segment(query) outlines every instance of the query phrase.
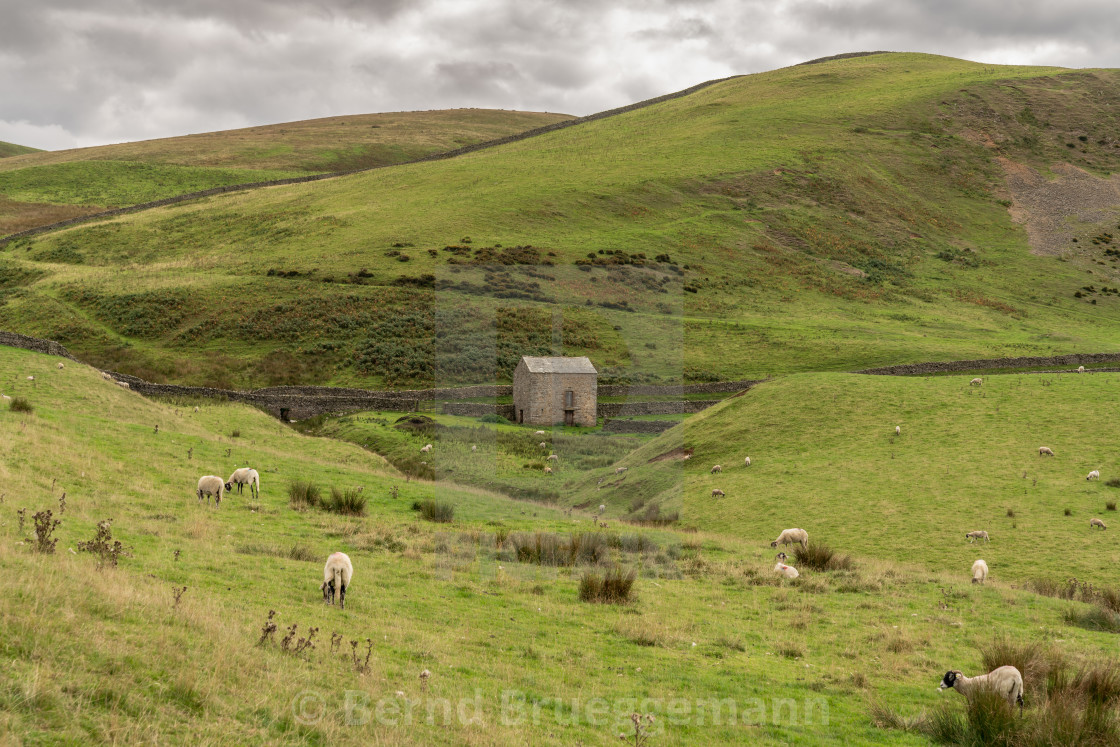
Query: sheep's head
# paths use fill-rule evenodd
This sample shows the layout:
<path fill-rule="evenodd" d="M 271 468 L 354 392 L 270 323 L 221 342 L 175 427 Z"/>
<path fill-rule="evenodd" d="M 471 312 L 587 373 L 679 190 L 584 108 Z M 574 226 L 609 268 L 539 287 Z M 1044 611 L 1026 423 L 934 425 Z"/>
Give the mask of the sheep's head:
<path fill-rule="evenodd" d="M 227 481 L 224 485 L 224 490 L 227 491 L 231 491 L 232 489 L 232 483 L 228 482 Z"/>
<path fill-rule="evenodd" d="M 938 689 L 943 690 L 949 688 L 953 688 L 958 678 L 964 676 L 959 670 L 951 670 L 946 672 L 941 683 L 940 684 Z"/>
<path fill-rule="evenodd" d="M 779 552 L 776 557 L 776 560 L 783 562 L 785 562 L 788 558 L 787 554 L 784 552 Z"/>
<path fill-rule="evenodd" d="M 770 543 L 771 548 L 775 548 L 778 546 L 778 542 L 776 541 L 774 541 Z"/>

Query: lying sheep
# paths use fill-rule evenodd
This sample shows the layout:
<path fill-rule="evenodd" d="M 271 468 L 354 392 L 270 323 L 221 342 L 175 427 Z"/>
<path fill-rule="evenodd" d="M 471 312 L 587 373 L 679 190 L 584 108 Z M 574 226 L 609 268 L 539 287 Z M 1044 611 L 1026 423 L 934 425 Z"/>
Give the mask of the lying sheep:
<path fill-rule="evenodd" d="M 745 466 L 749 467 L 750 465 L 751 467 L 751 459 L 748 455 L 745 459 Z"/>
<path fill-rule="evenodd" d="M 198 482 L 196 493 L 200 504 L 205 494 L 208 505 L 211 496 L 215 496 L 215 505 L 220 506 L 225 486 L 225 482 L 218 476 L 209 475 L 201 477 Z"/>
<path fill-rule="evenodd" d="M 717 464 L 712 467 L 710 471 L 711 475 L 712 474 L 722 473 L 722 469 L 721 465 Z"/>
<path fill-rule="evenodd" d="M 983 380 L 982 382 L 982 378 L 976 377 L 978 378 L 973 378 L 970 382 L 970 386 L 982 386 Z"/>
<path fill-rule="evenodd" d="M 965 534 L 967 540 L 971 543 L 979 540 L 983 540 L 989 542 L 991 541 L 987 532 L 983 530 L 975 530 Z"/>
<path fill-rule="evenodd" d="M 987 564 L 983 559 L 978 559 L 972 564 L 971 571 L 973 584 L 983 584 L 987 579 L 989 571 Z"/>
<path fill-rule="evenodd" d="M 31 375 L 26 377 L 28 381 L 35 381 L 35 376 Z"/>
<path fill-rule="evenodd" d="M 1055 456 L 1054 452 L 1048 447 L 1044 446 L 1039 446 L 1039 457 L 1047 455 L 1050 456 Z"/>
<path fill-rule="evenodd" d="M 420 449 L 421 453 L 427 453 L 431 452 L 433 448 L 433 444 L 429 443 Z"/>
<path fill-rule="evenodd" d="M 780 535 L 775 541 L 771 542 L 771 547 L 775 548 L 781 545 L 785 545 L 800 544 L 803 548 L 807 548 L 808 540 L 808 534 L 805 530 L 798 528 L 792 528 L 782 531 Z"/>
<path fill-rule="evenodd" d="M 1090 521 L 1090 528 L 1096 527 L 1100 527 L 1102 530 L 1106 530 L 1107 528 L 1106 524 L 1101 519 L 1097 518 L 1092 518 Z"/>
<path fill-rule="evenodd" d="M 1087 474 L 1086 480 L 1099 480 L 1100 476 L 1099 470 L 1093 470 Z"/>
<path fill-rule="evenodd" d="M 353 572 L 352 564 L 348 556 L 341 552 L 335 552 L 328 557 L 324 569 L 324 578 L 321 588 L 325 602 L 333 605 L 336 590 L 338 594 L 340 607 L 344 610 L 346 589 L 350 586 Z"/>
<path fill-rule="evenodd" d="M 243 487 L 246 483 L 250 486 L 252 498 L 257 499 L 259 496 L 259 475 L 256 469 L 246 468 L 236 469 L 225 485 L 225 490 L 230 493 L 236 484 L 238 495 L 242 494 Z"/>
<path fill-rule="evenodd" d="M 774 566 L 774 571 L 784 578 L 795 579 L 799 577 L 798 571 L 793 567 L 779 562 Z"/>
<path fill-rule="evenodd" d="M 620 474 L 624 472 L 629 468 L 626 467 L 617 467 L 615 471 L 616 474 Z"/>
<path fill-rule="evenodd" d="M 1019 705 L 1021 716 L 1023 707 L 1023 677 L 1015 666 L 1006 665 L 997 668 L 989 673 L 970 678 L 964 676 L 960 670 L 951 670 L 946 673 L 939 687 L 942 691 L 947 688 L 953 688 L 970 700 L 979 691 L 988 690 L 995 692 L 1007 699 L 1009 706 Z"/>
<path fill-rule="evenodd" d="M 541 430 L 537 430 L 536 432 L 535 430 L 535 435 L 542 436 L 546 435 L 546 431 Z"/>
<path fill-rule="evenodd" d="M 724 497 L 725 495 L 724 491 L 718 489 L 713 489 L 711 493 L 711 497 Z"/>

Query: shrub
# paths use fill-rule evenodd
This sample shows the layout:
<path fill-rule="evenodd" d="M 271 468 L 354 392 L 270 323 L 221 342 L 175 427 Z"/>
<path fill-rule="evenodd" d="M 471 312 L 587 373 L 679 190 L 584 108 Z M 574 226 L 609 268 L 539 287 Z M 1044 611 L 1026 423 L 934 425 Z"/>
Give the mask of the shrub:
<path fill-rule="evenodd" d="M 230 434 L 229 434 L 231 438 L 238 438 L 242 435 L 239 429 L 235 429 L 233 430 L 232 430 Z"/>
<path fill-rule="evenodd" d="M 364 516 L 367 500 L 356 488 L 349 488 L 341 490 L 332 486 L 330 499 L 322 502 L 321 507 L 326 510 L 338 514 L 354 516 Z"/>
<path fill-rule="evenodd" d="M 508 425 L 512 423 L 506 418 L 496 414 L 497 413 L 490 413 L 480 417 L 478 422 L 487 423 L 505 424 Z"/>
<path fill-rule="evenodd" d="M 630 602 L 637 571 L 632 569 L 628 571 L 616 566 L 601 573 L 594 571 L 589 571 L 581 576 L 579 591 L 579 598 L 584 602 L 622 604 Z"/>
<path fill-rule="evenodd" d="M 14 397 L 9 404 L 9 410 L 15 412 L 32 413 L 34 409 L 30 402 L 26 399 L 22 397 Z"/>
<path fill-rule="evenodd" d="M 1072 516 L 1072 510 L 1068 508 L 1064 509 L 1064 516 Z"/>
<path fill-rule="evenodd" d="M 297 480 L 291 483 L 288 488 L 290 506 L 294 509 L 302 511 L 308 508 L 315 508 L 319 506 L 321 502 L 321 493 L 319 487 L 309 481 Z"/>
<path fill-rule="evenodd" d="M 438 523 L 448 523 L 453 520 L 454 512 L 454 506 L 450 503 L 429 499 L 413 504 L 415 509 L 420 511 L 422 517 L 426 520 Z"/>
<path fill-rule="evenodd" d="M 800 566 L 814 570 L 821 571 L 850 570 L 853 566 L 850 556 L 838 554 L 828 546 L 822 543 L 810 542 L 806 549 L 797 544 L 795 551 L 795 562 Z"/>
<path fill-rule="evenodd" d="M 89 541 L 78 541 L 77 546 L 78 551 L 89 552 L 98 556 L 98 569 L 108 565 L 116 566 L 121 556 L 127 556 L 124 546 L 119 540 L 113 540 L 111 533 L 111 519 L 107 519 L 98 523 L 94 539 Z"/>
<path fill-rule="evenodd" d="M 1116 503 L 1115 501 L 1111 501 L 1106 503 L 1106 510 L 1111 511 L 1116 511 Z"/>
<path fill-rule="evenodd" d="M 51 538 L 51 534 L 61 524 L 60 520 L 52 519 L 53 514 L 51 510 L 47 510 L 38 512 L 33 516 L 36 538 L 36 548 L 39 552 L 47 554 L 54 554 L 57 538 Z"/>

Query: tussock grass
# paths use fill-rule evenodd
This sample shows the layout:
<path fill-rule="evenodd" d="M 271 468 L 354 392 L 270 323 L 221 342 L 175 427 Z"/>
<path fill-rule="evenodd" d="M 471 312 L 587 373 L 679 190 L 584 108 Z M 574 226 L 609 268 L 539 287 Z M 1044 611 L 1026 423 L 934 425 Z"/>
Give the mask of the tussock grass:
<path fill-rule="evenodd" d="M 581 601 L 606 604 L 626 604 L 631 601 L 637 574 L 633 569 L 627 570 L 617 566 L 601 571 L 588 571 L 581 575 L 579 587 L 579 597 Z"/>
<path fill-rule="evenodd" d="M 28 413 L 34 412 L 34 407 L 27 398 L 16 396 L 18 397 L 13 397 L 9 404 L 9 410 L 13 412 Z"/>
<path fill-rule="evenodd" d="M 437 523 L 448 523 L 453 521 L 455 512 L 454 505 L 448 502 L 428 499 L 413 504 L 413 509 L 419 511 L 421 516 L 426 520 Z"/>
<path fill-rule="evenodd" d="M 321 507 L 330 512 L 350 516 L 364 516 L 366 512 L 367 498 L 355 488 L 340 489 L 332 486 L 330 498 L 321 502 Z"/>
<path fill-rule="evenodd" d="M 318 508 L 323 500 L 320 488 L 312 482 L 305 480 L 294 480 L 288 487 L 289 505 L 296 510 L 305 510 L 309 508 Z"/>
<path fill-rule="evenodd" d="M 850 556 L 837 554 L 833 549 L 826 544 L 810 541 L 807 547 L 795 546 L 794 551 L 795 565 L 819 571 L 834 571 L 851 570 L 853 566 Z"/>

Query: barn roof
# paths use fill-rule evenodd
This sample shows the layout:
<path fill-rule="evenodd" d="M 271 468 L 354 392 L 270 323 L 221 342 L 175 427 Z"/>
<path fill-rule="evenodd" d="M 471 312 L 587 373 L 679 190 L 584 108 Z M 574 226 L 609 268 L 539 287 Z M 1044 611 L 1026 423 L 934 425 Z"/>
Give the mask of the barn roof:
<path fill-rule="evenodd" d="M 587 357 L 537 357 L 523 356 L 522 360 L 530 373 L 591 374 L 597 374 L 597 371 L 591 362 Z"/>

